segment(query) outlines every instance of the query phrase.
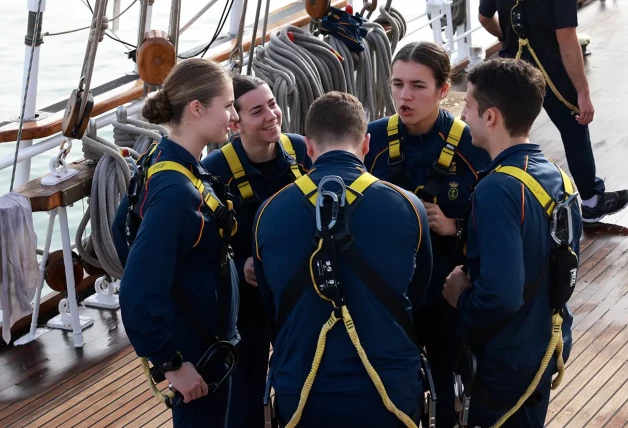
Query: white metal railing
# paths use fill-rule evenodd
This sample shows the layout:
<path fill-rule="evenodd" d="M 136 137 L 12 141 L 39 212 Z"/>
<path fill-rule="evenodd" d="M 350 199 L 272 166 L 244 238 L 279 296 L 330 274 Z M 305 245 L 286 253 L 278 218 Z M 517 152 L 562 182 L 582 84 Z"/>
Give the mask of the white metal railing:
<path fill-rule="evenodd" d="M 47 151 L 59 146 L 65 137 L 60 133 L 59 133 L 36 144 L 20 150 L 18 156 L 18 162 L 32 158 Z M 116 114 L 115 110 L 99 116 L 95 120 L 97 129 L 100 129 L 113 123 L 116 118 Z M 133 115 L 139 113 L 144 104 L 144 100 L 139 100 L 126 106 L 129 115 Z M 0 157 L 0 171 L 13 165 L 14 155 L 15 154 L 11 153 L 4 156 Z"/>

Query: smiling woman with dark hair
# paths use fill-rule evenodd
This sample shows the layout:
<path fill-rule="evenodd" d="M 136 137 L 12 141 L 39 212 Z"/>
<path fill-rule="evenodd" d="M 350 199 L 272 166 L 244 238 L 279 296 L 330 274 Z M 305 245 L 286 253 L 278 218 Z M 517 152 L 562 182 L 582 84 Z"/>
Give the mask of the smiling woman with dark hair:
<path fill-rule="evenodd" d="M 231 124 L 231 128 L 237 135 L 232 141 L 220 150 L 213 151 L 201 162 L 205 168 L 228 184 L 232 194 L 239 227 L 233 239 L 234 258 L 240 279 L 240 308 L 238 318 L 238 328 L 242 339 L 238 346 L 240 359 L 232 378 L 232 397 L 228 414 L 228 426 L 239 427 L 262 427 L 264 423 L 262 399 L 263 399 L 271 335 L 270 323 L 262 305 L 253 268 L 252 253 L 252 230 L 255 213 L 262 202 L 303 174 L 311 165 L 302 136 L 294 134 L 281 134 L 282 113 L 269 86 L 262 80 L 253 76 L 239 75 L 233 77 L 235 107 L 240 119 Z"/>

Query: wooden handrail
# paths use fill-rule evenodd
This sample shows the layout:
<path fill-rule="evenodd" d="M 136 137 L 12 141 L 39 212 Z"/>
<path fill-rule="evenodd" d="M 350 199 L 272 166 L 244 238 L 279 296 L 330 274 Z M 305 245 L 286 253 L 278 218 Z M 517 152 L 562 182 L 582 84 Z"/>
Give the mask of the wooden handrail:
<path fill-rule="evenodd" d="M 112 110 L 124 104 L 140 98 L 143 94 L 143 82 L 140 78 L 133 82 L 121 86 L 94 98 L 94 107 L 90 116 L 93 117 Z M 61 131 L 64 109 L 39 120 L 24 123 L 22 133 L 22 140 L 28 140 L 48 137 Z M 271 20 L 273 15 L 278 16 L 297 3 L 292 3 L 273 12 L 269 18 L 266 41 L 270 40 L 271 33 L 285 26 L 294 26 L 301 27 L 307 25 L 311 20 L 304 8 L 298 12 L 273 22 Z M 217 62 L 222 62 L 228 60 L 231 52 L 236 43 L 235 39 L 208 51 L 209 58 Z M 19 127 L 19 123 L 15 122 L 0 127 L 0 143 L 16 141 Z M 246 29 L 243 38 L 243 49 L 246 53 L 250 48 L 252 30 Z M 347 0 L 334 0 L 331 5 L 336 8 L 342 8 L 347 5 Z M 262 41 L 261 29 L 258 33 L 255 44 L 259 45 Z"/>

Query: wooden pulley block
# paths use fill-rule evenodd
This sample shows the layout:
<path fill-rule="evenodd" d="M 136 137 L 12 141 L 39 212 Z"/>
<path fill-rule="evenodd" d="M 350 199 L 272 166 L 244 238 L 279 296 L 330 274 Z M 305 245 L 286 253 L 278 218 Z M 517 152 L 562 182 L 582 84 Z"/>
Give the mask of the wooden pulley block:
<path fill-rule="evenodd" d="M 177 57 L 175 48 L 166 32 L 159 30 L 151 30 L 145 33 L 144 39 L 138 51 L 136 60 L 139 74 L 143 81 L 147 84 L 161 86 L 172 69 L 176 65 Z"/>
<path fill-rule="evenodd" d="M 305 4 L 307 12 L 311 18 L 319 20 L 325 17 L 331 5 L 331 0 L 305 0 Z"/>
<path fill-rule="evenodd" d="M 82 138 L 88 125 L 91 112 L 94 105 L 94 100 L 91 91 L 87 93 L 87 101 L 84 114 L 79 118 L 82 99 L 85 95 L 84 91 L 76 89 L 72 91 L 67 103 L 61 127 L 63 135 L 69 138 L 78 139 Z"/>
<path fill-rule="evenodd" d="M 45 268 L 45 279 L 50 288 L 58 292 L 63 292 L 67 291 L 67 287 L 63 254 L 63 250 L 59 250 L 50 253 Z M 79 255 L 73 251 L 72 256 L 73 269 L 75 284 L 76 286 L 83 280 L 84 276 L 83 269 Z"/>

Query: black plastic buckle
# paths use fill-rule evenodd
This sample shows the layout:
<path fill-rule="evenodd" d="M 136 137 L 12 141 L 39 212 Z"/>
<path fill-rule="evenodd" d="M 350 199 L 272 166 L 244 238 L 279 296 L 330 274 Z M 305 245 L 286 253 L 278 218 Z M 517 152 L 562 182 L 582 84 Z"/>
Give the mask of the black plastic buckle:
<path fill-rule="evenodd" d="M 403 151 L 400 151 L 400 157 L 394 160 L 391 160 L 390 155 L 389 153 L 388 162 L 388 166 L 394 166 L 402 164 L 405 160 L 405 156 Z"/>

